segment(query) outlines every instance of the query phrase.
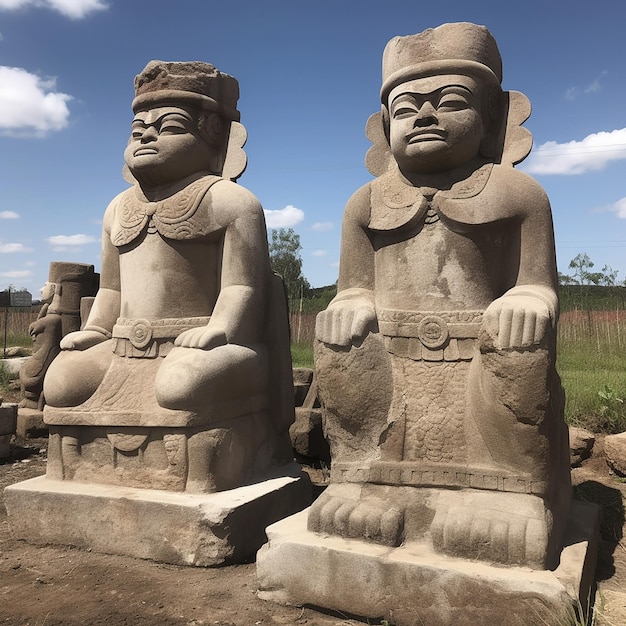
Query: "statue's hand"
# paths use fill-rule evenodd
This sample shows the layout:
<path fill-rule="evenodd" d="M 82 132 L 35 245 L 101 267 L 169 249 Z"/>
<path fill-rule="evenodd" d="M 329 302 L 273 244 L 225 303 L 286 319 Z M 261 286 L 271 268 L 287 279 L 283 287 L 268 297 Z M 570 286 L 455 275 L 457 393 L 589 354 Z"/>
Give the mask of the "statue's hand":
<path fill-rule="evenodd" d="M 527 348 L 540 343 L 543 339 L 550 323 L 551 312 L 547 303 L 541 299 L 528 295 L 505 295 L 492 303 L 486 310 L 484 315 L 483 326 L 493 341 L 496 349 L 514 349 Z"/>
<path fill-rule="evenodd" d="M 70 333 L 61 339 L 60 346 L 62 350 L 84 350 L 107 340 L 109 338 L 100 332 L 92 330 L 83 330 Z"/>
<path fill-rule="evenodd" d="M 183 332 L 175 339 L 174 344 L 177 347 L 194 348 L 208 350 L 228 343 L 226 335 L 224 331 L 219 329 L 213 328 L 209 326 L 194 328 Z"/>
<path fill-rule="evenodd" d="M 347 346 L 364 338 L 376 320 L 376 315 L 374 307 L 368 303 L 347 300 L 333 304 L 317 315 L 315 332 L 317 340 L 330 345 Z"/>

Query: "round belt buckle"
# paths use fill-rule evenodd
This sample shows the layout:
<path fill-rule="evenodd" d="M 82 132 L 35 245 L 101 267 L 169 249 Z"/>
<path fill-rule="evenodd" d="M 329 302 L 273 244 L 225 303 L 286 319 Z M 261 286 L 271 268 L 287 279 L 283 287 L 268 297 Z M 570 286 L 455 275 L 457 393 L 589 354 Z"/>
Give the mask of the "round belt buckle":
<path fill-rule="evenodd" d="M 419 324 L 418 329 L 418 337 L 424 346 L 431 349 L 439 349 L 445 345 L 449 338 L 449 332 L 447 324 L 443 319 L 437 316 L 425 316 Z"/>
<path fill-rule="evenodd" d="M 134 322 L 131 328 L 129 340 L 130 342 L 135 348 L 140 349 L 146 348 L 152 340 L 153 332 L 149 321 L 143 319 L 139 319 Z"/>

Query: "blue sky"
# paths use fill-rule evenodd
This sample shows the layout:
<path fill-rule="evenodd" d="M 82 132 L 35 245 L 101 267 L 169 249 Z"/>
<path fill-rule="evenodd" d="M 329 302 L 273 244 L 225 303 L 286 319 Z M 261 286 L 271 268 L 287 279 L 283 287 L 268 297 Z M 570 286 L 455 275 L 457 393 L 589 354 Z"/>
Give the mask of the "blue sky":
<path fill-rule="evenodd" d="M 336 281 L 343 206 L 352 193 L 371 178 L 363 163 L 368 144 L 363 131 L 368 116 L 379 108 L 380 68 L 383 47 L 392 36 L 411 34 L 449 21 L 471 21 L 488 26 L 498 42 L 504 62 L 504 88 L 526 93 L 534 110 L 525 126 L 534 134 L 534 152 L 520 167 L 534 174 L 547 191 L 553 207 L 559 269 L 568 273 L 568 262 L 580 252 L 587 252 L 599 270 L 606 264 L 619 271 L 618 280 L 626 280 L 626 4 L 615 0 L 514 2 L 453 0 L 435 3 L 398 0 L 394 3 L 338 0 L 240 0 L 233 2 L 197 0 L 0 0 L 0 290 L 12 285 L 38 294 L 52 261 L 77 261 L 99 265 L 101 219 L 108 202 L 127 186 L 122 178 L 123 152 L 129 134 L 134 77 L 150 59 L 207 61 L 240 80 L 242 122 L 248 130 L 248 169 L 239 182 L 257 195 L 267 212 L 268 226 L 292 226 L 301 237 L 304 274 L 314 287 Z"/>

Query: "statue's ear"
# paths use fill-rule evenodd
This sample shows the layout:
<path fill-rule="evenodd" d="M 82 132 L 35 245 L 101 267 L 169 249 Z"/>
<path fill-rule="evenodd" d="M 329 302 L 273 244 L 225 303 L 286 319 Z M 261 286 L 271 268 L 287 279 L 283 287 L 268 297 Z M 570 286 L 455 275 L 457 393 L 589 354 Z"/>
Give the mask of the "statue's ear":
<path fill-rule="evenodd" d="M 521 162 L 527 157 L 531 150 L 533 141 L 531 132 L 521 125 L 530 117 L 531 111 L 531 105 L 529 99 L 522 93 L 515 91 L 511 91 L 506 93 L 508 94 L 508 111 L 502 161 L 514 165 Z"/>
<path fill-rule="evenodd" d="M 392 157 L 389 145 L 387 133 L 385 129 L 388 128 L 388 115 L 385 107 L 380 111 L 370 116 L 366 124 L 366 136 L 373 145 L 371 146 L 366 154 L 365 161 L 366 166 L 369 172 L 376 176 L 380 176 L 388 170 Z"/>
<path fill-rule="evenodd" d="M 230 130 L 227 149 L 224 164 L 222 170 L 222 176 L 235 181 L 242 175 L 247 166 L 247 156 L 243 148 L 247 139 L 247 132 L 244 126 L 240 122 L 233 121 L 230 125 Z"/>
<path fill-rule="evenodd" d="M 490 132 L 481 143 L 481 154 L 492 162 L 512 166 L 522 161 L 529 153 L 532 147 L 532 134 L 521 125 L 530 117 L 530 102 L 524 94 L 514 91 L 507 91 L 498 93 L 498 102 L 493 108 L 494 114 L 490 116 L 491 121 Z"/>

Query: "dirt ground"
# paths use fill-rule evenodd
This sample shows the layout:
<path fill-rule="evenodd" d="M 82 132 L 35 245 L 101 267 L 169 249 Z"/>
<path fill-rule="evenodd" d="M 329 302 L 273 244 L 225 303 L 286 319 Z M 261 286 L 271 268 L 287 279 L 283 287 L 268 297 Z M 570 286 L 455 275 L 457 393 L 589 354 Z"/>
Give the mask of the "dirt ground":
<path fill-rule="evenodd" d="M 118 626 L 234 626 L 273 625 L 346 626 L 364 623 L 338 614 L 325 614 L 310 608 L 284 607 L 256 598 L 255 563 L 211 569 L 175 566 L 60 547 L 36 547 L 10 538 L 3 496 L 0 495 L 0 624 L 20 626 L 95 626 L 99 625 Z M 625 484 L 610 474 L 602 456 L 602 443 L 600 439 L 593 457 L 572 473 L 577 496 L 603 505 L 602 538 L 596 578 L 598 582 L 597 606 L 604 619 L 601 623 L 613 626 L 626 625 L 626 549 L 623 540 Z M 0 494 L 6 486 L 45 473 L 47 439 L 15 440 L 10 458 L 0 462 Z"/>

